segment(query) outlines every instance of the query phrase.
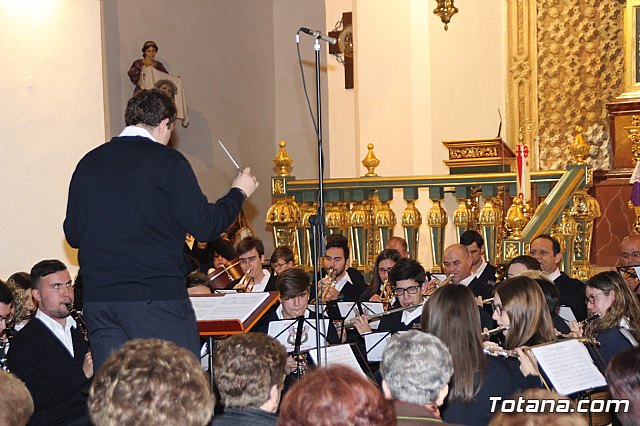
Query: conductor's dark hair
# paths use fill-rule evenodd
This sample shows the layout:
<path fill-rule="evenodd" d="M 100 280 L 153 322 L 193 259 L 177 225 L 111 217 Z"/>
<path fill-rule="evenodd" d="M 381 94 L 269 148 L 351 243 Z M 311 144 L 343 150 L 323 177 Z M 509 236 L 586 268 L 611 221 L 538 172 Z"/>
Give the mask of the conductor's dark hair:
<path fill-rule="evenodd" d="M 43 260 L 34 265 L 31 270 L 30 275 L 32 288 L 38 288 L 41 278 L 57 272 L 67 270 L 67 268 L 64 263 L 56 259 L 50 259 L 48 260 Z"/>
<path fill-rule="evenodd" d="M 125 114 L 125 124 L 128 126 L 143 125 L 151 127 L 156 127 L 165 119 L 169 119 L 169 125 L 176 120 L 176 108 L 169 96 L 156 88 L 151 90 L 142 90 L 132 97 L 128 102 Z"/>
<path fill-rule="evenodd" d="M 407 258 L 401 258 L 389 272 L 389 281 L 395 286 L 398 281 L 412 279 L 421 284 L 425 282 L 426 278 L 425 270 L 419 262 L 415 260 Z"/>
<path fill-rule="evenodd" d="M 460 237 L 460 243 L 466 246 L 473 244 L 475 242 L 480 249 L 484 244 L 484 240 L 482 236 L 478 232 L 474 230 L 466 230 Z"/>
<path fill-rule="evenodd" d="M 540 239 L 546 239 L 550 241 L 551 241 L 554 255 L 560 254 L 561 250 L 561 246 L 558 240 L 550 235 L 551 234 L 541 234 L 537 236 L 531 241 L 532 244 L 535 240 Z"/>
<path fill-rule="evenodd" d="M 251 236 L 249 236 L 242 239 L 236 246 L 236 250 L 239 256 L 255 248 L 259 255 L 262 256 L 264 255 L 264 246 L 262 241 L 258 238 Z"/>
<path fill-rule="evenodd" d="M 350 258 L 350 254 L 348 242 L 347 238 L 340 234 L 329 234 L 326 239 L 326 249 L 333 248 L 340 248 L 343 250 L 344 256 L 345 261 Z"/>

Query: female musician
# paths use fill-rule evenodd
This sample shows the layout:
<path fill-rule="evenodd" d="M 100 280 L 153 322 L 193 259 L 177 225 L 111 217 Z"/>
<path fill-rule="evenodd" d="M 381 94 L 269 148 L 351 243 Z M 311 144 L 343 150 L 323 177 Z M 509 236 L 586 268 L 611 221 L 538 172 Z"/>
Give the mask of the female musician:
<path fill-rule="evenodd" d="M 534 270 L 541 271 L 541 266 L 538 260 L 531 256 L 527 255 L 522 255 L 514 258 L 510 261 L 507 270 L 507 278 L 512 278 L 518 275 L 525 271 L 530 270 Z"/>
<path fill-rule="evenodd" d="M 616 354 L 632 347 L 639 337 L 638 333 L 640 329 L 640 305 L 631 292 L 624 279 L 620 274 L 614 271 L 606 271 L 595 275 L 586 282 L 586 303 L 590 315 L 598 314 L 601 316 L 586 323 L 583 328 L 575 322 L 570 323 L 572 330 L 589 337 L 593 337 L 600 342 L 599 351 L 606 365 Z"/>
<path fill-rule="evenodd" d="M 436 290 L 424 306 L 421 323 L 423 331 L 430 333 L 441 339 L 448 347 L 452 356 L 454 372 L 449 388 L 449 394 L 441 409 L 442 417 L 445 422 L 473 425 L 485 425 L 489 422 L 491 402 L 489 398 L 493 396 L 507 397 L 517 391 L 524 388 L 522 374 L 516 369 L 511 368 L 507 361 L 483 354 L 479 311 L 471 290 L 462 285 L 447 285 Z"/>
<path fill-rule="evenodd" d="M 400 260 L 401 256 L 397 250 L 393 249 L 385 249 L 377 256 L 373 273 L 373 279 L 370 286 L 361 296 L 361 300 L 368 300 L 372 302 L 382 302 L 381 295 L 383 289 L 383 285 L 387 282 L 389 273 L 392 267 Z"/>
<path fill-rule="evenodd" d="M 494 311 L 493 318 L 499 326 L 511 326 L 505 333 L 504 349 L 515 349 L 522 346 L 530 346 L 557 340 L 552 321 L 543 293 L 539 285 L 531 278 L 524 276 L 518 276 L 500 283 L 495 289 L 493 307 Z"/>

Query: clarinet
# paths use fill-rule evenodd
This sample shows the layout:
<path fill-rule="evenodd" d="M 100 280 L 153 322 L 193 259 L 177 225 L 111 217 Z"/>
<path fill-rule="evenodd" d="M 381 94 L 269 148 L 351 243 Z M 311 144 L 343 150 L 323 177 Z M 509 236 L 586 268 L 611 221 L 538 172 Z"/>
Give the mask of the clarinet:
<path fill-rule="evenodd" d="M 8 347 L 12 334 L 9 328 L 6 328 L 0 336 L 0 370 L 4 371 L 9 372 L 8 360 L 7 357 Z"/>
<path fill-rule="evenodd" d="M 90 349 L 88 330 L 87 324 L 82 316 L 77 310 L 72 303 L 68 303 L 66 306 L 68 310 L 71 317 L 75 320 L 79 327 L 82 333 L 84 339 Z"/>

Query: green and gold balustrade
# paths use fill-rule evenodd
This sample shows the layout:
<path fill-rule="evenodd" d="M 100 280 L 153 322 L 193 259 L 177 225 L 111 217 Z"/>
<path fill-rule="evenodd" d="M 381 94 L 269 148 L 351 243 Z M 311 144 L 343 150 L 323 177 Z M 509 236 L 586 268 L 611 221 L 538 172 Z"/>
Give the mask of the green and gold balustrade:
<path fill-rule="evenodd" d="M 508 195 L 516 193 L 516 174 L 511 172 L 422 176 L 404 176 L 384 177 L 376 175 L 375 170 L 380 162 L 373 153 L 374 146 L 369 143 L 367 155 L 361 164 L 368 170 L 363 177 L 324 179 L 327 233 L 339 233 L 348 237 L 352 255 L 352 265 L 366 273 L 371 271 L 377 255 L 394 234 L 398 219 L 391 207 L 394 196 L 402 196 L 405 203 L 404 211 L 398 213 L 404 237 L 407 241 L 411 258 L 417 259 L 422 225 L 422 212 L 416 207 L 421 195 L 429 194 L 430 206 L 425 212 L 431 258 L 434 272 L 442 271 L 442 261 L 447 225 L 451 220 L 454 226 L 456 242 L 466 229 L 475 229 L 484 237 L 488 260 L 500 264 L 529 251 L 529 242 L 540 233 L 550 233 L 559 239 L 564 249 L 563 268 L 579 279 L 586 279 L 591 275 L 590 252 L 594 222 L 601 214 L 597 201 L 586 192 L 592 184 L 591 171 L 585 163 L 588 148 L 582 136 L 582 129 L 576 128 L 577 134 L 571 148 L 572 160 L 565 170 L 532 172 L 530 178 L 538 204 Z M 298 180 L 289 173 L 293 161 L 286 152 L 286 143 L 281 140 L 279 152 L 274 161 L 277 174 L 272 177 L 272 205 L 265 220 L 272 226 L 275 246 L 288 245 L 294 248 L 298 263 L 308 270 L 312 269 L 310 226 L 308 220 L 310 215 L 315 214 L 317 197 L 317 180 Z M 457 201 L 457 207 L 451 213 L 445 210 L 445 194 L 451 194 Z"/>

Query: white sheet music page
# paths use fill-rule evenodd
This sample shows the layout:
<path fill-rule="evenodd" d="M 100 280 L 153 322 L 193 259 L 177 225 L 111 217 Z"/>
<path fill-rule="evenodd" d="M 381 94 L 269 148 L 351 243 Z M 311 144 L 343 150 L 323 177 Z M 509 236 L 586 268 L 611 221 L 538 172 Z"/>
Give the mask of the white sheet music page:
<path fill-rule="evenodd" d="M 245 293 L 225 294 L 224 296 L 208 297 L 190 297 L 198 321 L 232 320 L 236 319 L 244 322 L 269 296 L 269 292 L 257 292 L 255 293 Z"/>
<path fill-rule="evenodd" d="M 553 387 L 560 394 L 569 395 L 578 392 L 600 387 L 606 385 L 605 378 L 594 364 L 586 347 L 580 341 L 573 339 L 534 348 L 532 351 L 540 366 L 550 380 Z"/>
<path fill-rule="evenodd" d="M 381 362 L 384 350 L 391 336 L 391 332 L 378 332 L 376 333 L 369 333 L 362 335 L 365 341 L 365 345 L 367 357 L 368 362 Z"/>
<path fill-rule="evenodd" d="M 347 321 L 353 319 L 359 312 L 355 302 L 338 302 L 337 304 L 340 311 L 341 316 Z M 370 316 L 375 314 L 379 314 L 384 312 L 384 307 L 382 303 L 378 302 L 360 302 L 364 313 Z M 372 330 L 376 330 L 379 325 L 380 321 L 379 320 L 368 323 L 372 329 Z"/>
<path fill-rule="evenodd" d="M 364 376 L 366 376 L 359 364 L 349 344 L 343 344 L 323 348 L 321 354 L 323 367 L 334 365 L 342 365 L 350 368 L 358 372 Z M 316 351 L 310 351 L 309 354 L 316 365 L 318 365 L 317 355 Z"/>

